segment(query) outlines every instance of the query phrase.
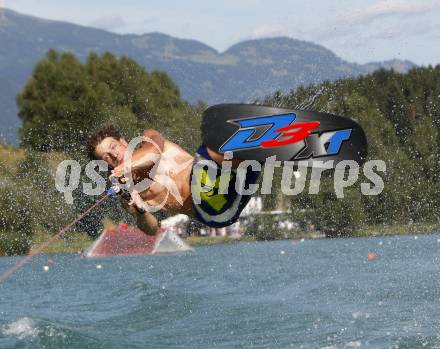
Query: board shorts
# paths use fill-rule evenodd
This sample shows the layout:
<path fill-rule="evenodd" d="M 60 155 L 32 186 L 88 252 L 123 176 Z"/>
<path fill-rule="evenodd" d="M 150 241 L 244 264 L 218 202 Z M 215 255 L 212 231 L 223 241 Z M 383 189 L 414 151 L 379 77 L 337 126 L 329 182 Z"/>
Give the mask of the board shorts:
<path fill-rule="evenodd" d="M 253 171 L 250 167 L 246 171 L 238 171 L 234 168 L 229 171 L 222 171 L 221 167 L 216 164 L 209 154 L 205 145 L 201 145 L 196 152 L 191 175 L 191 186 L 193 209 L 193 217 L 197 220 L 206 225 L 212 227 L 225 227 L 230 225 L 237 221 L 242 211 L 253 195 L 239 194 L 236 189 L 236 180 L 240 181 L 243 188 L 248 189 L 250 185 L 255 184 L 259 177 L 261 171 Z M 223 181 L 220 180 L 223 175 Z"/>

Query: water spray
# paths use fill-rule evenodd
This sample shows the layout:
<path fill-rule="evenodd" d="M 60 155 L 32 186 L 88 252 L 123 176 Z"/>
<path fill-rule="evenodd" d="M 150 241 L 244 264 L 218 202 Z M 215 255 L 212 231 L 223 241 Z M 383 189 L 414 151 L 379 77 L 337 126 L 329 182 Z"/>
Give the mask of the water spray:
<path fill-rule="evenodd" d="M 5 280 L 33 258 L 34 256 L 38 255 L 48 246 L 54 241 L 65 234 L 66 232 L 87 215 L 94 209 L 103 203 L 107 198 L 115 196 L 124 192 L 121 187 L 117 178 L 111 180 L 111 185 L 102 196 L 99 200 L 98 200 L 85 211 L 79 215 L 76 219 L 61 229 L 55 234 L 48 239 L 32 252 L 27 255 L 19 260 L 16 264 L 8 269 L 0 275 L 0 284 L 4 282 Z"/>

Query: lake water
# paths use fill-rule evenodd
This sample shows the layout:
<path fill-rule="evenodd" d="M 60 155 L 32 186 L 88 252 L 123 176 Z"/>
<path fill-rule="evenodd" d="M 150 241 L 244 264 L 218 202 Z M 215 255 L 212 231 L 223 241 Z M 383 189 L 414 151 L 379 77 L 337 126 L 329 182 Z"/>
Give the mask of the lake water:
<path fill-rule="evenodd" d="M 395 237 L 246 243 L 198 248 L 193 252 L 175 255 L 86 259 L 76 255 L 50 255 L 55 262 L 46 273 L 43 269 L 49 256 L 38 256 L 0 285 L 0 348 L 291 348 L 440 348 L 440 235 L 432 235 Z M 16 258 L 0 258 L 0 271 L 15 263 Z M 367 258 L 369 251 L 377 255 L 372 261 Z"/>

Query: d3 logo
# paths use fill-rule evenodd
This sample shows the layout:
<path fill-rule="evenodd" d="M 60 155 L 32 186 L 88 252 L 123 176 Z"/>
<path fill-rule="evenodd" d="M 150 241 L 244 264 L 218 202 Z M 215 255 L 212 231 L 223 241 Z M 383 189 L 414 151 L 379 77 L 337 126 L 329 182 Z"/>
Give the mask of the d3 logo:
<path fill-rule="evenodd" d="M 351 129 L 325 131 L 320 134 L 311 132 L 320 126 L 320 122 L 317 121 L 294 123 L 297 114 L 291 113 L 283 114 L 245 119 L 230 120 L 230 122 L 238 124 L 240 126 L 239 130 L 222 145 L 219 150 L 222 152 L 243 150 L 257 148 L 267 148 L 283 146 L 302 141 L 305 141 L 305 146 L 295 158 L 306 158 L 312 156 L 321 156 L 337 154 L 342 146 L 343 141 L 350 139 Z M 324 146 L 328 144 L 327 148 Z"/>

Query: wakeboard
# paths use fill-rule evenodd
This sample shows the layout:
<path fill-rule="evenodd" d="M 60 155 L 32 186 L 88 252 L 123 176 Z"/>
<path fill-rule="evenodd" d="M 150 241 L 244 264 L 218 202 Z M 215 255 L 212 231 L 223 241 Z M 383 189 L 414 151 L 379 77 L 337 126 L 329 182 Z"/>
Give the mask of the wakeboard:
<path fill-rule="evenodd" d="M 361 126 L 351 119 L 333 114 L 302 110 L 296 110 L 267 106 L 247 104 L 220 104 L 209 107 L 203 114 L 201 126 L 203 143 L 213 150 L 223 154 L 228 151 L 232 152 L 234 158 L 264 162 L 269 157 L 276 156 L 276 160 L 283 161 L 307 161 L 311 163 L 318 161 L 333 160 L 335 165 L 342 160 L 354 160 L 360 164 L 364 162 L 367 155 L 367 139 Z"/>

